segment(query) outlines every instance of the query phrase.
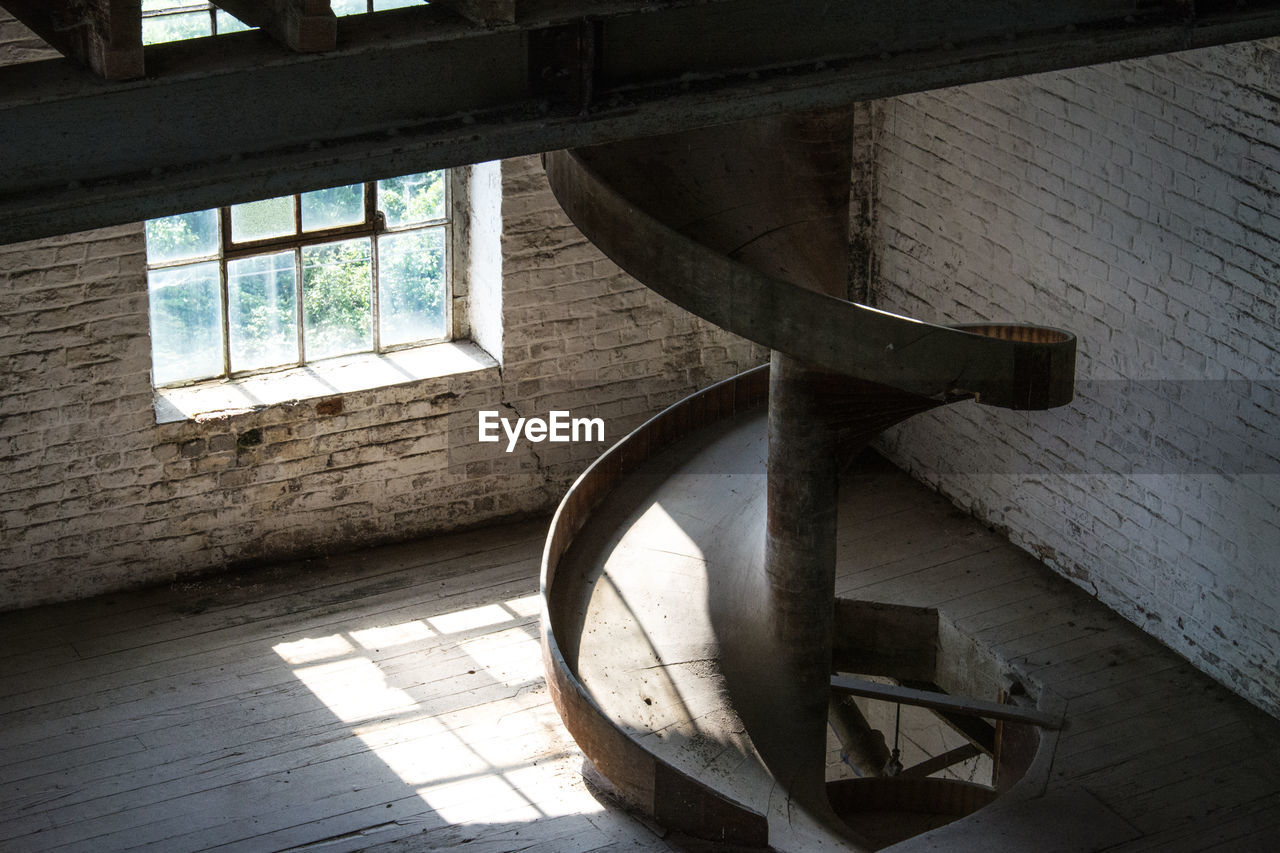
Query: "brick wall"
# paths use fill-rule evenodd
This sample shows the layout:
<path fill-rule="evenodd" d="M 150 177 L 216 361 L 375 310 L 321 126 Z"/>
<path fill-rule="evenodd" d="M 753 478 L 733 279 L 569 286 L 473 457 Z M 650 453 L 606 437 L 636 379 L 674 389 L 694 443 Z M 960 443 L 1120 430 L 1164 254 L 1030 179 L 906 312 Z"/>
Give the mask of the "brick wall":
<path fill-rule="evenodd" d="M 501 230 L 473 223 L 501 261 L 501 327 L 484 311 L 475 314 L 502 367 L 250 411 L 218 418 L 156 425 L 149 375 L 150 357 L 143 229 L 132 225 L 0 248 L 0 610 L 187 576 L 233 564 L 344 549 L 551 510 L 570 481 L 601 451 L 601 444 L 521 444 L 509 455 L 504 445 L 476 442 L 476 411 L 484 409 L 542 417 L 555 408 L 604 419 L 609 444 L 654 412 L 697 389 L 762 361 L 764 352 L 690 317 L 622 274 L 574 229 L 551 196 L 537 157 L 503 162 Z M 5 16 L 0 16 L 0 57 L 33 59 L 39 43 Z M 473 259 L 473 268 L 495 269 L 495 258 Z"/>
<path fill-rule="evenodd" d="M 1280 389 L 1280 41 L 1268 41 L 965 87 L 881 102 L 874 111 L 877 149 L 873 297 L 880 307 L 935 321 L 1021 320 L 1065 327 L 1079 336 L 1079 383 L 1076 403 L 1050 413 L 1014 413 L 961 404 L 914 420 L 884 442 L 898 461 L 1219 679 L 1275 714 L 1280 705 Z"/>

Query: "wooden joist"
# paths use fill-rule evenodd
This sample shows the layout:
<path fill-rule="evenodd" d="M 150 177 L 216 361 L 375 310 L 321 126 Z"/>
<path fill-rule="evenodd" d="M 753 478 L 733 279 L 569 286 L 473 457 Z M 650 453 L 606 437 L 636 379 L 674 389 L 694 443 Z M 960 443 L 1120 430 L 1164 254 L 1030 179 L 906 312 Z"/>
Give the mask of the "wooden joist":
<path fill-rule="evenodd" d="M 1195 21 L 1136 0 L 1081 0 L 1068 4 L 999 0 L 947 5 L 928 0 L 827 2 L 823 0 L 544 0 L 520 9 L 517 22 L 483 29 L 436 3 L 342 18 L 338 47 L 319 56 L 284 53 L 254 34 L 234 33 L 148 47 L 148 77 L 124 86 L 104 87 L 55 59 L 0 68 L 0 244 L 382 177 L 725 123 L 763 115 L 820 109 L 930 89 L 1280 34 L 1280 0 L 1261 0 L 1199 9 Z M 73 1 L 0 0 L 30 16 Z M 228 0 L 222 6 L 261 5 L 288 19 L 284 0 L 260 4 Z"/>
<path fill-rule="evenodd" d="M 216 5 L 248 24 L 262 29 L 279 42 L 297 52 L 317 52 L 335 49 L 337 40 L 336 18 L 331 8 L 330 0 L 216 0 Z"/>
<path fill-rule="evenodd" d="M 831 680 L 832 690 L 837 693 L 875 699 L 928 708 L 941 711 L 1012 722 L 1020 722 L 1051 729 L 1061 728 L 1061 720 L 1058 716 L 1031 708 L 1011 705 L 882 683 L 841 675 L 834 675 Z"/>
<path fill-rule="evenodd" d="M 499 24 L 510 24 L 515 22 L 515 0 L 432 0 L 433 4 L 451 9 L 474 23 L 486 26 L 493 26 Z"/>
<path fill-rule="evenodd" d="M 63 55 L 84 65 L 103 77 L 114 80 L 138 79 L 144 75 L 144 57 L 141 36 L 141 0 L 4 0 L 0 4 L 17 19 Z"/>

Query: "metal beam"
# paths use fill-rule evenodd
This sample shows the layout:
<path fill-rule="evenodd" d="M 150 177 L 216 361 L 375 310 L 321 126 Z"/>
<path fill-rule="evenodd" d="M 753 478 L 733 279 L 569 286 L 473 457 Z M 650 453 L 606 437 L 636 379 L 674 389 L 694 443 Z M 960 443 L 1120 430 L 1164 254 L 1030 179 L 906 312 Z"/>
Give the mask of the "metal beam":
<path fill-rule="evenodd" d="M 831 678 L 831 690 L 837 694 L 863 697 L 927 708 L 940 711 L 1003 721 L 1024 723 L 1051 729 L 1060 728 L 1062 721 L 1060 716 L 1035 709 L 960 696 L 870 681 L 848 676 L 836 675 Z"/>
<path fill-rule="evenodd" d="M 315 52 L 335 49 L 337 41 L 336 18 L 331 8 L 330 0 L 215 0 L 215 4 L 245 23 L 262 29 L 280 43 L 297 52 Z"/>
<path fill-rule="evenodd" d="M 515 24 L 483 29 L 442 8 L 425 6 L 339 19 L 337 49 L 321 55 L 286 53 L 260 32 L 236 33 L 146 48 L 148 79 L 109 86 L 59 59 L 0 68 L 0 242 L 8 242 L 376 177 L 692 128 L 775 113 L 821 108 L 945 86 L 1280 34 L 1280 0 L 1254 0 L 1243 7 L 1218 3 L 1189 17 L 1181 6 L 1137 0 L 1080 0 L 1056 5 L 1034 0 L 907 0 L 893 4 L 861 0 L 713 0 L 704 2 L 525 0 Z"/>
<path fill-rule="evenodd" d="M 939 771 L 983 754 L 982 750 L 971 744 L 966 743 L 941 754 L 927 759 L 902 771 L 898 775 L 902 777 L 927 777 Z"/>
<path fill-rule="evenodd" d="M 144 73 L 144 56 L 141 35 L 141 0 L 3 0 L 0 5 L 52 47 L 73 61 L 108 79 L 124 80 L 142 77 Z"/>

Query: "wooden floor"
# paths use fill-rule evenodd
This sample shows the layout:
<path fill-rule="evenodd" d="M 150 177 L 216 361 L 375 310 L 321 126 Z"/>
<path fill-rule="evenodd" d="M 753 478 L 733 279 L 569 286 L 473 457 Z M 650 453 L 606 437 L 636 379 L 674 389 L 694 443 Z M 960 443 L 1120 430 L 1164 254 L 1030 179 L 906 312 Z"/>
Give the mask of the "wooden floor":
<path fill-rule="evenodd" d="M 879 460 L 846 479 L 842 494 L 839 595 L 937 608 L 942 616 L 1011 667 L 1052 691 L 1065 705 L 1065 719 L 1044 796 L 986 821 L 982 811 L 970 819 L 974 835 L 987 837 L 978 850 L 1075 851 L 1083 849 L 1159 853 L 1218 851 L 1273 853 L 1280 849 L 1280 722 L 1214 683 L 1187 662 L 948 503 L 907 482 L 905 476 Z"/>
<path fill-rule="evenodd" d="M 537 638 L 537 567 L 545 524 L 531 523 L 463 534 L 222 579 L 0 615 L 0 851 L 366 850 L 573 851 L 671 850 L 656 833 L 589 791 L 580 778 L 581 757 L 558 721 L 543 685 Z M 875 464 L 856 473 L 843 505 L 842 567 L 839 593 L 937 607 L 1069 701 L 1069 718 L 1049 785 L 1089 799 L 1081 814 L 1100 809 L 1125 829 L 1115 851 L 1280 850 L 1280 724 L 1213 684 L 1184 662 L 901 474 Z M 1024 813 L 1030 838 L 1052 826 L 1056 846 L 1024 846 L 1027 851 L 1072 850 L 1070 829 L 1051 807 Z"/>
<path fill-rule="evenodd" d="M 358 850 L 575 851 L 669 850 L 652 831 L 592 796 L 580 777 L 581 757 L 560 724 L 543 685 L 537 630 L 537 569 L 546 523 L 532 523 L 459 535 L 223 580 L 0 615 L 0 851 Z"/>

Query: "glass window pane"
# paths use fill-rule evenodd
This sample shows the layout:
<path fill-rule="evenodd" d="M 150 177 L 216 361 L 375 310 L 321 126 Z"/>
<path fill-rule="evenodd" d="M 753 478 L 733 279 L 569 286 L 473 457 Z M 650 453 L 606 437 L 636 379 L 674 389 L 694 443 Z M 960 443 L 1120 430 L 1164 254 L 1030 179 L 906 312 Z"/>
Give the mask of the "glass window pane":
<path fill-rule="evenodd" d="M 366 0 L 332 0 L 331 7 L 335 15 L 340 16 L 352 14 L 359 14 L 367 12 L 367 5 Z"/>
<path fill-rule="evenodd" d="M 364 220 L 364 184 L 354 184 L 345 186 L 303 193 L 301 198 L 302 231 L 312 231 L 357 224 Z"/>
<path fill-rule="evenodd" d="M 222 373 L 222 315 L 220 303 L 219 265 L 216 261 L 149 271 L 148 277 L 149 305 L 151 324 L 153 367 L 153 380 L 156 385 L 213 377 Z"/>
<path fill-rule="evenodd" d="M 317 359 L 372 349 L 370 240 L 363 238 L 302 248 L 304 323 L 304 343 L 307 359 Z"/>
<path fill-rule="evenodd" d="M 231 212 L 231 238 L 233 242 L 244 242 L 295 234 L 294 195 L 234 205 L 230 208 Z"/>
<path fill-rule="evenodd" d="M 207 210 L 146 221 L 146 235 L 147 257 L 150 265 L 217 255 L 219 248 L 218 214 L 216 210 Z"/>
<path fill-rule="evenodd" d="M 216 25 L 218 33 L 224 33 L 248 30 L 252 28 L 233 16 L 219 9 L 216 13 Z"/>
<path fill-rule="evenodd" d="M 142 22 L 142 40 L 144 44 L 154 44 L 212 35 L 212 18 L 207 11 L 145 17 Z"/>
<path fill-rule="evenodd" d="M 421 5 L 425 0 L 374 0 L 373 7 L 375 11 L 379 11 L 387 9 L 398 8 L 417 5 Z"/>
<path fill-rule="evenodd" d="M 439 170 L 432 172 L 409 175 L 378 181 L 378 207 L 385 214 L 387 226 L 394 227 L 442 219 L 445 215 L 445 170 Z"/>
<path fill-rule="evenodd" d="M 227 299 L 231 371 L 242 371 L 295 363 L 298 359 L 296 312 L 296 269 L 294 251 L 250 257 L 228 262 Z"/>
<path fill-rule="evenodd" d="M 443 227 L 383 235 L 378 242 L 379 278 L 379 333 L 382 346 L 391 346 L 445 337 L 445 275 L 446 253 Z"/>

